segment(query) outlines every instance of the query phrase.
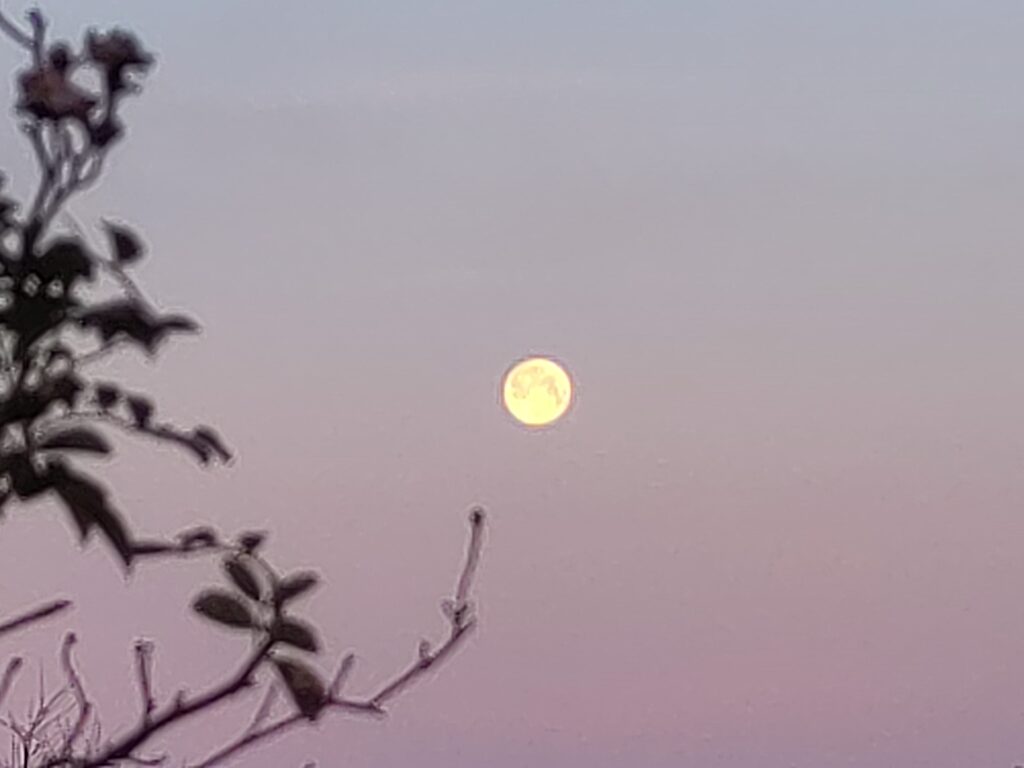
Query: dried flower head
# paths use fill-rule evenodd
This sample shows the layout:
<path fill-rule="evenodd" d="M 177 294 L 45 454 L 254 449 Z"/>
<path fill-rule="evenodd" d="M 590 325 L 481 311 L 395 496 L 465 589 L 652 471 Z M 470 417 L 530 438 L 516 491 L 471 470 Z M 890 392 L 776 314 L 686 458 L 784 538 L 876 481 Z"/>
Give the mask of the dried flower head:
<path fill-rule="evenodd" d="M 153 56 L 143 49 L 135 36 L 121 29 L 115 29 L 102 34 L 92 29 L 86 36 L 85 49 L 89 60 L 105 72 L 108 86 L 112 92 L 123 90 L 127 85 L 125 75 L 128 70 L 135 69 L 145 71 L 153 64 Z"/>
<path fill-rule="evenodd" d="M 19 88 L 19 98 L 15 109 L 29 114 L 41 120 L 61 120 L 67 118 L 75 118 L 86 123 L 90 113 L 97 103 L 97 99 L 88 92 L 71 82 L 63 73 L 50 65 L 42 68 L 34 68 L 21 74 L 18 80 Z"/>

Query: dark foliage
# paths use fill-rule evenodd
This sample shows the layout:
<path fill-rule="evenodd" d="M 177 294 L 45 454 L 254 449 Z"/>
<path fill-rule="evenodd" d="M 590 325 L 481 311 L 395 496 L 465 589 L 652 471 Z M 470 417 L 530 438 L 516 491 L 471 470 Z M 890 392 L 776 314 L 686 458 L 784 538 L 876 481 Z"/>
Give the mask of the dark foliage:
<path fill-rule="evenodd" d="M 251 648 L 238 671 L 194 694 L 181 692 L 162 704 L 151 686 L 152 643 L 140 640 L 134 648 L 142 714 L 135 726 L 98 745 L 85 732 L 95 714 L 73 662 L 74 633 L 67 633 L 60 658 L 68 686 L 45 706 L 42 701 L 28 728 L 11 728 L 24 750 L 19 768 L 100 768 L 104 766 L 162 764 L 142 751 L 154 737 L 181 720 L 197 717 L 255 685 L 259 673 L 274 676 L 249 728 L 193 768 L 209 768 L 294 726 L 317 720 L 328 710 L 375 716 L 414 681 L 449 656 L 476 623 L 468 593 L 482 544 L 483 516 L 477 510 L 471 514 L 468 552 L 453 597 L 442 604 L 448 635 L 435 646 L 423 640 L 412 664 L 367 698 L 349 698 L 341 690 L 355 657 L 346 654 L 329 685 L 315 663 L 322 646 L 317 628 L 291 612 L 321 581 L 308 569 L 280 575 L 263 555 L 266 532 L 246 530 L 229 541 L 205 524 L 193 527 L 168 540 L 139 538 L 117 507 L 109 490 L 82 459 L 105 459 L 114 455 L 113 429 L 182 447 L 201 464 L 231 461 L 231 451 L 216 430 L 206 424 L 184 429 L 162 419 L 152 398 L 118 382 L 90 377 L 89 364 L 121 349 L 154 357 L 169 337 L 198 331 L 198 324 L 187 315 L 159 310 L 134 281 L 131 270 L 148 253 L 141 237 L 129 225 L 104 221 L 105 248 L 95 248 L 79 230 L 60 230 L 54 222 L 70 198 L 98 179 L 106 156 L 125 134 L 120 112 L 124 99 L 140 90 L 137 81 L 154 62 L 134 36 L 122 30 L 88 32 L 79 46 L 47 39 L 47 26 L 40 12 L 28 13 L 28 32 L 0 12 L 0 31 L 28 52 L 31 64 L 17 76 L 15 112 L 38 163 L 39 185 L 31 202 L 22 208 L 4 193 L 4 177 L 0 173 L 0 516 L 11 503 L 54 499 L 83 543 L 97 532 L 127 570 L 140 558 L 218 555 L 227 585 L 203 589 L 191 603 L 197 617 L 249 640 Z M 51 717 L 50 706 L 66 693 L 73 699 L 74 718 L 61 724 L 59 736 L 44 744 L 35 740 L 36 728 Z M 70 601 L 56 600 L 0 624 L 0 636 L 71 608 Z M 0 703 L 22 663 L 15 657 L 0 676 Z M 272 699 L 279 684 L 286 690 L 290 712 L 274 717 Z"/>
<path fill-rule="evenodd" d="M 230 460 L 231 453 L 215 430 L 204 426 L 184 430 L 155 420 L 156 407 L 151 397 L 128 391 L 118 382 L 90 380 L 87 364 L 123 346 L 153 356 L 172 335 L 197 332 L 198 324 L 187 315 L 160 311 L 146 298 L 128 271 L 147 253 L 141 238 L 129 225 L 104 221 L 107 253 L 92 247 L 80 233 L 56 230 L 55 215 L 75 193 L 89 186 L 97 178 L 105 158 L 125 134 L 119 113 L 126 97 L 139 91 L 136 79 L 146 73 L 154 61 L 133 35 L 122 30 L 88 32 L 78 48 L 62 41 L 45 44 L 41 16 L 31 16 L 35 36 L 28 38 L 32 64 L 18 75 L 15 112 L 39 162 L 40 180 L 35 198 L 26 208 L 4 195 L 0 174 L 0 444 L 0 511 L 10 499 L 26 500 L 48 495 L 62 502 L 73 525 L 83 540 L 97 529 L 127 567 L 138 553 L 130 526 L 98 479 L 72 462 L 74 456 L 110 457 L 114 447 L 103 431 L 115 428 L 179 445 L 203 464 Z M 99 301 L 100 289 L 113 285 L 122 296 Z M 92 90 L 81 84 L 88 70 L 99 87 Z"/>

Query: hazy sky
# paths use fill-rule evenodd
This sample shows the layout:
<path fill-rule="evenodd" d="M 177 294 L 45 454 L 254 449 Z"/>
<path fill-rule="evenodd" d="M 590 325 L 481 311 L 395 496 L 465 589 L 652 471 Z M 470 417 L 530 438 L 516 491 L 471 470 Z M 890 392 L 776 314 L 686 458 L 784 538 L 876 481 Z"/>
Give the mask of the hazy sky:
<path fill-rule="evenodd" d="M 113 22 L 135 29 L 160 56 L 144 97 L 127 107 L 131 130 L 101 187 L 74 205 L 82 221 L 114 214 L 138 226 L 153 250 L 140 275 L 161 306 L 195 311 L 206 331 L 170 347 L 158 366 L 124 363 L 117 370 L 159 395 L 165 415 L 215 422 L 240 454 L 234 467 L 203 472 L 172 450 L 135 443 L 104 471 L 139 529 L 171 534 L 200 517 L 230 531 L 266 525 L 282 565 L 320 567 L 328 584 L 308 604 L 333 658 L 352 648 L 360 655 L 351 691 L 365 690 L 408 661 L 421 634 L 443 631 L 436 604 L 450 589 L 464 544 L 464 511 L 480 502 L 493 513 L 479 588 L 481 631 L 445 671 L 408 694 L 385 724 L 332 720 L 241 761 L 246 766 L 450 767 L 956 768 L 1024 763 L 1024 407 L 1024 215 L 1024 3 L 875 0 L 376 2 L 221 0 L 217 3 L 57 0 L 46 5 L 62 35 Z M 202 685 L 244 653 L 244 641 L 182 617 L 197 586 L 218 578 L 215 563 L 147 565 L 125 586 L 109 553 L 96 543 L 82 555 L 56 509 L 35 507 L 9 515 L 0 538 L 0 580 L 11 609 L 57 593 L 76 596 L 81 665 L 112 730 L 134 721 L 130 642 L 139 633 L 156 638 L 159 690 Z M 515 358 L 547 352 L 566 362 L 578 382 L 578 403 L 559 427 L 536 434 L 516 427 L 497 405 L 498 378 Z M 0 128 L 0 162 L 23 192 L 31 177 L 27 149 L 8 120 Z M 60 641 L 56 625 L 15 638 L 48 660 Z M 246 716 L 245 707 L 201 726 L 188 755 Z M 0 70 L 11 73 L 19 58 L 0 46 Z"/>

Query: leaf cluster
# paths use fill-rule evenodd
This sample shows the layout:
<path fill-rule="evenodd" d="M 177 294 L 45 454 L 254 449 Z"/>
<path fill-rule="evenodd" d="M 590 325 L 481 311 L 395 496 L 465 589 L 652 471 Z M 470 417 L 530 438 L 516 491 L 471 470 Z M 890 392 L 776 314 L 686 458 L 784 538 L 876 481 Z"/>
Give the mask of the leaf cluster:
<path fill-rule="evenodd" d="M 309 622 L 291 615 L 291 608 L 297 600 L 311 592 L 319 583 L 319 577 L 312 571 L 298 571 L 280 577 L 259 553 L 261 541 L 255 541 L 254 534 L 243 534 L 235 548 L 224 556 L 221 564 L 227 587 L 215 587 L 204 590 L 194 600 L 192 606 L 195 612 L 207 620 L 231 630 L 249 633 L 256 647 L 266 647 L 269 660 L 273 664 L 298 710 L 310 720 L 316 719 L 328 701 L 327 689 L 316 671 L 294 653 L 317 654 L 321 647 L 318 631 Z"/>
<path fill-rule="evenodd" d="M 64 41 L 48 42 L 43 17 L 30 13 L 33 35 L 19 39 L 31 53 L 31 65 L 18 75 L 15 112 L 35 154 L 40 170 L 39 186 L 30 205 L 21 206 L 4 192 L 5 180 L 0 172 L 0 513 L 10 500 L 34 500 L 47 494 L 61 502 L 83 542 L 97 529 L 127 567 L 134 561 L 134 537 L 103 484 L 76 461 L 84 457 L 101 458 L 114 453 L 108 431 L 121 430 L 180 446 L 203 464 L 231 459 L 230 451 L 215 430 L 205 425 L 186 430 L 156 419 L 156 405 L 146 393 L 131 392 L 119 381 L 98 381 L 88 375 L 88 365 L 122 348 L 134 349 L 151 359 L 171 336 L 198 332 L 199 325 L 187 315 L 159 310 L 143 294 L 131 272 L 147 253 L 143 241 L 131 227 L 119 222 L 103 221 L 104 244 L 98 248 L 80 231 L 59 230 L 53 223 L 72 195 L 89 186 L 98 177 L 105 157 L 124 134 L 119 110 L 125 98 L 139 91 L 138 78 L 146 73 L 154 61 L 134 35 L 119 29 L 102 32 L 90 30 L 77 48 Z"/>

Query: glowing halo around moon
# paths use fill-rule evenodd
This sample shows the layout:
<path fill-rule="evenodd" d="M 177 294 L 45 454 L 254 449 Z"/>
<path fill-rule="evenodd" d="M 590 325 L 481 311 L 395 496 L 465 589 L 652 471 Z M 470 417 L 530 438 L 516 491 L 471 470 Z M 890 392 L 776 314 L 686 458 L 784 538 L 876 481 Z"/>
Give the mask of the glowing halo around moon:
<path fill-rule="evenodd" d="M 518 421 L 526 426 L 537 427 L 552 424 L 564 415 L 572 402 L 573 388 L 569 375 L 561 365 L 545 357 L 530 357 L 514 364 L 505 375 L 502 386 L 502 401 L 507 411 Z"/>

